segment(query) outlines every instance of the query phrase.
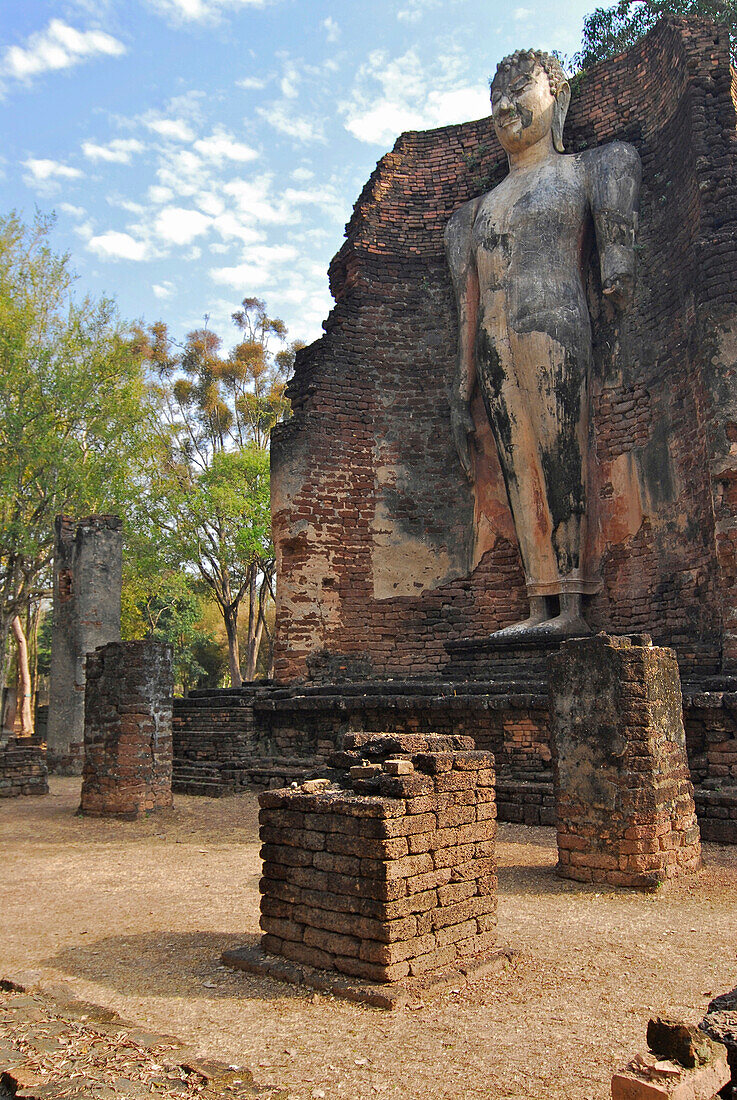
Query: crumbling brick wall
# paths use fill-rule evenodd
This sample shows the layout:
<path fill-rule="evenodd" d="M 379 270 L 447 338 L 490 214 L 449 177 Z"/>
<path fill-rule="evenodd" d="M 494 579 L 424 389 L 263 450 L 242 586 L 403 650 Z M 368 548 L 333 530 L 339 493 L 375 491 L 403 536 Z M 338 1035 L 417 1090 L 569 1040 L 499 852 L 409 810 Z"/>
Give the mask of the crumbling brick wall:
<path fill-rule="evenodd" d="M 332 760 L 339 768 L 332 783 L 313 780 L 300 790 L 284 789 L 259 796 L 263 866 L 261 916 L 263 950 L 298 962 L 380 982 L 389 982 L 443 968 L 488 949 L 495 941 L 497 883 L 495 852 L 495 812 L 493 756 L 473 750 L 470 738 L 358 734 L 345 737 L 345 749 Z"/>
<path fill-rule="evenodd" d="M 172 652 L 169 646 L 150 640 L 111 643 L 98 648 L 87 657 L 85 702 L 84 763 L 80 811 L 91 815 L 135 818 L 141 814 L 170 806 L 172 802 Z"/>
<path fill-rule="evenodd" d="M 403 136 L 380 162 L 361 195 L 329 275 L 336 302 L 322 339 L 300 353 L 290 391 L 295 416 L 274 432 L 272 454 L 273 514 L 278 563 L 276 674 L 281 681 L 308 676 L 329 679 L 337 666 L 348 676 L 437 674 L 447 666 L 446 641 L 486 633 L 523 615 L 526 605 L 518 551 L 491 432 L 476 394 L 476 485 L 469 487 L 454 453 L 446 390 L 455 360 L 456 318 L 441 236 L 454 208 L 497 183 L 505 174 L 505 161 L 488 119 L 461 125 Z M 661 643 L 675 646 L 683 670 L 706 674 L 737 663 L 737 461 L 730 451 L 737 434 L 737 390 L 732 379 L 737 355 L 737 153 L 727 31 L 704 22 L 669 18 L 626 53 L 585 73 L 574 98 L 564 134 L 568 153 L 622 138 L 636 145 L 643 163 L 637 290 L 633 306 L 616 331 L 602 314 L 594 263 L 589 286 L 595 333 L 595 363 L 591 380 L 591 552 L 601 565 L 602 589 L 589 603 L 591 625 L 616 632 L 648 630 Z"/>
<path fill-rule="evenodd" d="M 48 795 L 48 777 L 45 748 L 38 735 L 30 737 L 0 739 L 0 798 L 24 795 Z"/>
<path fill-rule="evenodd" d="M 701 866 L 701 847 L 687 758 L 678 667 L 672 650 L 652 646 L 649 636 L 616 637 L 600 634 L 596 637 L 566 641 L 558 654 L 548 659 L 555 788 L 559 875 L 576 880 L 651 889 Z"/>

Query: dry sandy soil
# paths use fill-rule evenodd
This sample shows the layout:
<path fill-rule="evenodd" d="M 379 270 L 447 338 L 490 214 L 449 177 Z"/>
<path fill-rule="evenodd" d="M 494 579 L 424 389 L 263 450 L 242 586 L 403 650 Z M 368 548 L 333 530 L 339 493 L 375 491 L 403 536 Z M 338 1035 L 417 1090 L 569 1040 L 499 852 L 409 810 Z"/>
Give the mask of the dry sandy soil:
<path fill-rule="evenodd" d="M 205 1055 L 250 1068 L 258 1084 L 287 1087 L 293 1100 L 382 1098 L 551 1098 L 563 1100 L 605 1100 L 613 1070 L 643 1046 L 647 1021 L 652 1012 L 675 1014 L 697 1023 L 710 997 L 737 984 L 737 849 L 706 844 L 704 870 L 690 880 L 654 896 L 593 888 L 557 880 L 554 830 L 501 825 L 499 848 L 499 942 L 518 953 L 512 966 L 466 987 L 391 1014 L 219 968 L 223 948 L 253 941 L 258 933 L 258 855 L 255 795 L 217 801 L 177 796 L 174 809 L 140 822 L 110 822 L 73 816 L 79 799 L 79 780 L 52 779 L 50 797 L 7 800 L 0 804 L 0 846 L 3 875 L 0 936 L 0 977 L 35 971 L 36 979 L 66 982 L 75 995 L 112 1008 L 136 1024 L 177 1035 Z"/>

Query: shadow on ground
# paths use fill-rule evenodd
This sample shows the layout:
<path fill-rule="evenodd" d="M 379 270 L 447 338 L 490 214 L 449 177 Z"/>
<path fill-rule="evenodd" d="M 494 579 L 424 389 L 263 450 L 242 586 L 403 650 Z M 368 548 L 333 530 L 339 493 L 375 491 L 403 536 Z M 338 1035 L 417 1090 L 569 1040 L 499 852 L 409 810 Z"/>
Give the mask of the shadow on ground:
<path fill-rule="evenodd" d="M 219 969 L 221 954 L 226 948 L 257 945 L 261 936 L 251 933 L 222 933 L 202 931 L 185 933 L 156 932 L 116 937 L 108 937 L 61 950 L 57 955 L 43 960 L 42 965 L 67 975 L 113 989 L 124 995 L 167 997 L 289 999 L 300 995 L 295 987 L 268 979 L 254 978 L 244 973 Z"/>

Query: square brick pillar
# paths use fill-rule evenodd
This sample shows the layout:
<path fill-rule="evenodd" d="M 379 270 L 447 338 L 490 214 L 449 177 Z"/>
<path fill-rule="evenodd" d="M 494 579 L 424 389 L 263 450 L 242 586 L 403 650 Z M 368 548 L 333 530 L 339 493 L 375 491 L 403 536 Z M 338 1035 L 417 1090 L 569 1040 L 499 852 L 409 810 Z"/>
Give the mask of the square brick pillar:
<path fill-rule="evenodd" d="M 493 755 L 474 751 L 470 737 L 357 734 L 345 736 L 346 750 L 333 757 L 336 779 L 310 780 L 302 788 L 266 792 L 259 797 L 263 864 L 261 919 L 263 951 L 297 962 L 383 983 L 430 973 L 483 953 L 495 943 L 497 888 L 495 849 L 496 817 Z"/>
<path fill-rule="evenodd" d="M 172 704 L 173 682 L 171 647 L 158 642 L 144 640 L 112 643 L 99 647 L 87 657 L 86 671 L 84 746 L 84 765 L 80 812 L 92 815 L 135 818 L 144 813 L 170 806 L 172 802 Z"/>
<path fill-rule="evenodd" d="M 700 841 L 686 752 L 680 681 L 675 654 L 671 649 L 652 646 L 650 636 L 617 637 L 603 634 L 567 641 L 548 663 L 558 847 L 558 873 L 565 878 L 652 890 L 671 878 L 699 869 L 701 859 Z"/>

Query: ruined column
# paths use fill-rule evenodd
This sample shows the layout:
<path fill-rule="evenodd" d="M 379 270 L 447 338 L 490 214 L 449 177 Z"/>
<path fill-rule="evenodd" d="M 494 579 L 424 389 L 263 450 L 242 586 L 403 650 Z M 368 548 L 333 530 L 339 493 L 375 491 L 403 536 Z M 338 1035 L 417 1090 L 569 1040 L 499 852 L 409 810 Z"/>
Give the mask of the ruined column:
<path fill-rule="evenodd" d="M 332 757 L 336 778 L 307 781 L 301 788 L 265 792 L 259 798 L 263 864 L 261 918 L 263 953 L 363 980 L 390 983 L 455 967 L 472 967 L 475 959 L 495 945 L 497 907 L 495 774 L 492 754 L 473 750 L 473 739 L 455 736 L 359 733 L 345 735 L 343 750 Z M 248 969 L 249 960 L 237 951 L 224 954 L 226 964 Z"/>
<path fill-rule="evenodd" d="M 172 805 L 172 704 L 173 680 L 171 648 L 164 643 L 148 640 L 108 643 L 88 655 L 85 697 L 84 762 L 80 811 L 89 815 L 133 818 Z"/>
<path fill-rule="evenodd" d="M 48 727 L 48 762 L 50 770 L 63 774 L 81 774 L 83 757 L 85 656 L 97 647 L 120 639 L 122 568 L 122 524 L 119 516 L 97 515 L 77 521 L 65 516 L 57 516 L 54 565 L 52 647 Z"/>
<path fill-rule="evenodd" d="M 603 634 L 567 641 L 548 663 L 558 847 L 558 873 L 564 878 L 651 890 L 679 875 L 697 870 L 700 865 L 700 841 L 686 752 L 679 673 L 674 651 L 652 645 L 649 635 L 618 637 Z"/>

